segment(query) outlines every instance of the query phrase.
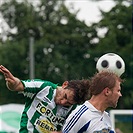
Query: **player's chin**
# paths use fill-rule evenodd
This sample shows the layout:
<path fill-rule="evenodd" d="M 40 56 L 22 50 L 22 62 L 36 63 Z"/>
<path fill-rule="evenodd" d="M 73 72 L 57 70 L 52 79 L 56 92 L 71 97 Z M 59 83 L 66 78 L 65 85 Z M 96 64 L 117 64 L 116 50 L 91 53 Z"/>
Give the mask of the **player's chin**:
<path fill-rule="evenodd" d="M 118 101 L 117 101 L 113 104 L 113 108 L 116 108 L 117 106 Z"/>

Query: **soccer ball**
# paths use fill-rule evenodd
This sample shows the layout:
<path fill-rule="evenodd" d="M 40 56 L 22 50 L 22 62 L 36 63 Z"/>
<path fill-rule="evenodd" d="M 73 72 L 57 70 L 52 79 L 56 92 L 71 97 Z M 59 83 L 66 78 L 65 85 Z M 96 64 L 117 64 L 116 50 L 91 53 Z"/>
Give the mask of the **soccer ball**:
<path fill-rule="evenodd" d="M 96 64 L 96 70 L 97 68 L 98 72 L 103 71 L 107 70 L 105 71 L 110 71 L 115 73 L 119 76 L 121 76 L 125 71 L 125 64 L 123 59 L 118 55 L 114 53 L 109 53 L 105 54 L 99 58 Z"/>

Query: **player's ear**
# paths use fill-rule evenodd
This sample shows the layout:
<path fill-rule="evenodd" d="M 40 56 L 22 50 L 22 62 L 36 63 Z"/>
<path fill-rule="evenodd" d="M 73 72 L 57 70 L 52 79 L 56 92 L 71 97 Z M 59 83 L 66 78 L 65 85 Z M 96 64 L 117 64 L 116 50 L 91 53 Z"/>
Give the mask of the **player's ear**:
<path fill-rule="evenodd" d="M 107 97 L 110 93 L 111 91 L 107 86 L 104 90 L 105 97 L 106 95 Z"/>
<path fill-rule="evenodd" d="M 68 81 L 66 81 L 62 84 L 62 88 L 64 88 L 68 86 Z"/>

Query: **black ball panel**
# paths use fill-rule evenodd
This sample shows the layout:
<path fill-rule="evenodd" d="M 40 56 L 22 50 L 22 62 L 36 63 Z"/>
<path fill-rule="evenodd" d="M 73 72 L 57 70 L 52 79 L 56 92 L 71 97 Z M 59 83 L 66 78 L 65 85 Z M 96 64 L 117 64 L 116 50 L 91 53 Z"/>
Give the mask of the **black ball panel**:
<path fill-rule="evenodd" d="M 107 68 L 109 64 L 107 60 L 103 60 L 101 63 L 101 65 L 103 68 Z"/>
<path fill-rule="evenodd" d="M 123 68 L 122 67 L 122 65 L 120 61 L 117 61 L 116 63 L 116 67 L 119 69 Z"/>

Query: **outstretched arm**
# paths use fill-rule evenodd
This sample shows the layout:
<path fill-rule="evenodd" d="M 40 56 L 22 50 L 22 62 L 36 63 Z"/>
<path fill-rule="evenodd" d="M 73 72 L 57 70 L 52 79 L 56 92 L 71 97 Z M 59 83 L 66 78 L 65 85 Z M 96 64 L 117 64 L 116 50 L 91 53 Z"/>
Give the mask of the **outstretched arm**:
<path fill-rule="evenodd" d="M 23 91 L 24 89 L 24 87 L 20 80 L 21 79 L 17 79 L 19 78 L 13 76 L 11 72 L 6 68 L 4 66 L 0 65 L 0 72 L 3 73 L 4 76 L 6 81 L 6 84 L 9 90 L 16 91 Z"/>

